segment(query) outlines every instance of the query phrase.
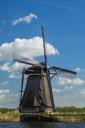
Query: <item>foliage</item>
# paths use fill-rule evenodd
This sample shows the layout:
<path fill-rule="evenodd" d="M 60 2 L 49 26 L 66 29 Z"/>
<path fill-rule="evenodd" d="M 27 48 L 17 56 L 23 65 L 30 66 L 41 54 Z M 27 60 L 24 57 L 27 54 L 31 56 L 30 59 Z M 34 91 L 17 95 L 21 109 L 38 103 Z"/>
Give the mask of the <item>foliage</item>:
<path fill-rule="evenodd" d="M 80 113 L 85 114 L 85 107 L 81 108 L 77 108 L 72 106 L 70 107 L 56 107 L 56 110 L 55 111 L 59 113 Z"/>
<path fill-rule="evenodd" d="M 0 108 L 0 113 L 13 113 L 17 110 L 14 109 L 6 108 Z"/>

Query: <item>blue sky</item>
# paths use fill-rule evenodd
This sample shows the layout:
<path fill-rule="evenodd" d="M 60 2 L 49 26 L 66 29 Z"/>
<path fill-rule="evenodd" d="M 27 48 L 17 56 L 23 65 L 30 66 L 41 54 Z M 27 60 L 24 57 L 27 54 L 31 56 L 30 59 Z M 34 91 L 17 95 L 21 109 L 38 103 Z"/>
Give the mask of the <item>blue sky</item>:
<path fill-rule="evenodd" d="M 54 80 L 52 83 L 54 98 L 56 107 L 57 106 L 85 106 L 85 62 L 84 58 L 85 48 L 85 1 L 83 0 L 82 1 L 78 0 L 58 0 L 54 1 L 50 0 L 33 0 L 29 1 L 25 0 L 13 0 L 15 1 L 9 0 L 0 0 L 0 96 L 0 107 L 17 107 L 19 103 L 20 87 L 21 78 L 19 77 L 22 69 L 25 65 L 19 64 L 15 62 L 13 62 L 13 57 L 27 57 L 33 61 L 39 61 L 40 58 L 42 58 L 43 52 L 42 46 L 41 31 L 41 25 L 43 25 L 45 30 L 45 37 L 48 57 L 48 61 L 49 65 L 53 65 L 77 71 L 78 72 L 78 76 L 72 80 L 72 79 L 67 78 L 67 79 L 62 77 L 62 75 L 58 76 Z M 18 75 L 18 78 L 15 77 Z"/>

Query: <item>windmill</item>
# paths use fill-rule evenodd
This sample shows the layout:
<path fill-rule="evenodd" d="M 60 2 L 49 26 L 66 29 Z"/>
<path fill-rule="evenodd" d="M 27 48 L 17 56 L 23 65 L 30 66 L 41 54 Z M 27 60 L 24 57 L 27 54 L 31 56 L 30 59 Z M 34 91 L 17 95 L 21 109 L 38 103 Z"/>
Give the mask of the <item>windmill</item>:
<path fill-rule="evenodd" d="M 42 29 L 43 47 L 44 51 L 44 62 L 42 63 L 37 64 L 30 62 L 26 62 L 22 60 L 18 59 L 15 59 L 15 61 L 18 61 L 16 62 L 27 64 L 32 66 L 25 69 L 25 67 L 22 72 L 22 77 L 21 92 L 20 101 L 19 110 L 21 114 L 22 112 L 24 116 L 28 116 L 30 112 L 31 113 L 48 112 L 53 112 L 55 111 L 55 107 L 54 103 L 52 89 L 51 84 L 51 80 L 56 74 L 57 76 L 58 71 L 60 71 L 62 73 L 67 73 L 71 74 L 76 75 L 76 72 L 66 69 L 65 69 L 58 67 L 54 66 L 50 67 L 49 68 L 47 62 L 46 49 L 45 44 L 44 33 L 43 26 L 41 27 Z M 27 77 L 27 81 L 25 89 L 23 91 L 23 86 L 24 78 L 25 74 Z"/>

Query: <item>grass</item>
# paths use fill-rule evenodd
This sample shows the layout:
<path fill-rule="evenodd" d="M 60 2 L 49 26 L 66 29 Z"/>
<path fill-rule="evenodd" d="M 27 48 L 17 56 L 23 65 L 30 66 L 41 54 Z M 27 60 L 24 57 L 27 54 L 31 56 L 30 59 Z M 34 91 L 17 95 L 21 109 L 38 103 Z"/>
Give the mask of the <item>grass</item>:
<path fill-rule="evenodd" d="M 8 112 L 10 113 L 0 113 L 0 121 L 19 121 L 20 119 L 20 114 L 18 113 L 14 113 L 10 112 L 12 113 Z"/>
<path fill-rule="evenodd" d="M 85 122 L 85 108 L 80 108 L 70 107 L 58 108 L 60 107 L 56 108 L 56 109 L 55 113 L 50 114 L 49 112 L 50 116 L 52 116 L 54 120 L 54 121 L 65 122 Z M 16 110 L 14 109 L 0 108 L 0 121 L 20 121 L 20 113 Z"/>

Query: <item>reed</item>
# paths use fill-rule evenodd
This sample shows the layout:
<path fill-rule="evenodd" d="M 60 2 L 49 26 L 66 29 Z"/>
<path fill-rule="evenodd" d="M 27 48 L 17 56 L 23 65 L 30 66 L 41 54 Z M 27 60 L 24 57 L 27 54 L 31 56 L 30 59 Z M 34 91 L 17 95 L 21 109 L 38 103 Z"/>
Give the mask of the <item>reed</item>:
<path fill-rule="evenodd" d="M 57 113 L 53 114 L 53 117 L 55 121 L 62 122 L 85 122 L 85 114 L 62 114 L 60 113 L 56 114 Z"/>
<path fill-rule="evenodd" d="M 54 113 L 43 113 L 41 114 L 49 115 L 53 118 L 54 122 L 58 122 L 56 121 L 61 122 L 85 122 L 85 108 L 80 108 L 68 107 L 60 108 L 58 107 Z M 16 110 L 14 109 L 0 108 L 0 121 L 20 121 L 20 113 Z"/>
<path fill-rule="evenodd" d="M 18 113 L 14 113 L 10 112 L 12 113 L 8 112 L 10 113 L 0 113 L 0 121 L 19 121 L 20 119 L 20 114 Z"/>

